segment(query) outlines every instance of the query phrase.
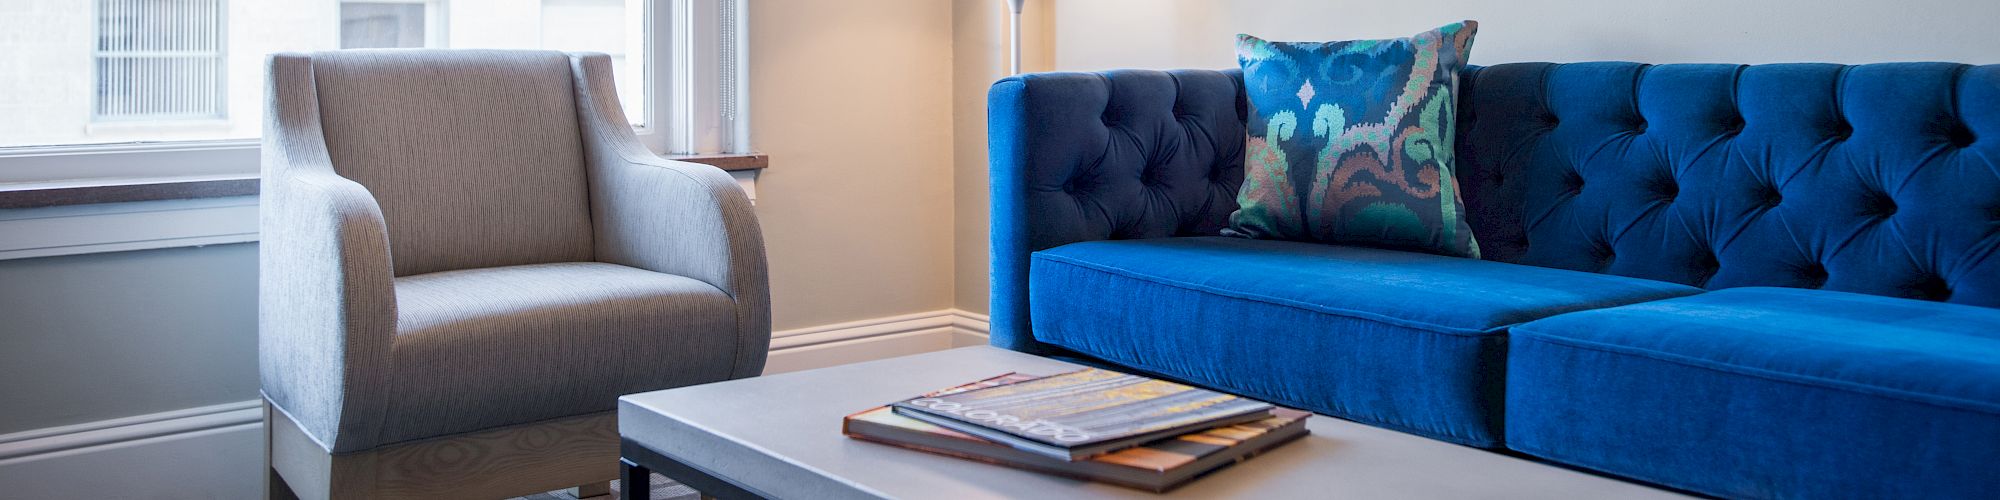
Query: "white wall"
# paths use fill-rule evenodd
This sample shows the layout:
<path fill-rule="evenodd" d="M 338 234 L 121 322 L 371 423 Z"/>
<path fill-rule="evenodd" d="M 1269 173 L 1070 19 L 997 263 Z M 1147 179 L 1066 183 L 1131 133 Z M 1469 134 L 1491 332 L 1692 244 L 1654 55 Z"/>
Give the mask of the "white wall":
<path fill-rule="evenodd" d="M 1986 0 L 1746 0 L 1606 1 L 1602 0 L 1442 0 L 1388 3 L 1375 0 L 1109 0 L 1073 1 L 1029 0 L 1054 4 L 1057 70 L 1096 70 L 1116 68 L 1234 67 L 1233 36 L 1240 32 L 1278 40 L 1338 40 L 1405 36 L 1457 20 L 1472 19 L 1481 23 L 1471 61 L 1475 64 L 1528 61 L 1630 60 L 1655 63 L 1688 62 L 1756 63 L 1814 61 L 1849 63 L 1914 60 L 1938 60 L 1977 63 L 2000 63 L 2000 39 L 1992 25 L 2000 16 L 2000 1 Z"/>
<path fill-rule="evenodd" d="M 256 337 L 257 247 L 253 243 L 0 261 L 0 434 L 253 399 L 257 397 Z"/>

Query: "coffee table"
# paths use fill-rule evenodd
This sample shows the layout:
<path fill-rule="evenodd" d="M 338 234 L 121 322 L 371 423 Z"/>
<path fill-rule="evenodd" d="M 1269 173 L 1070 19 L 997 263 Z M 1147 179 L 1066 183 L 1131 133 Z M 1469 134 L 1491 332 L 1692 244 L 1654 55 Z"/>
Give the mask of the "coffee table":
<path fill-rule="evenodd" d="M 841 417 L 899 399 L 1007 372 L 1054 375 L 1080 366 L 984 345 L 883 360 L 623 396 L 618 412 L 626 484 L 645 484 L 649 472 L 658 472 L 707 495 L 722 498 L 1041 498 L 1429 498 L 1542 499 L 1681 498 L 1678 494 L 1513 457 L 1322 416 L 1310 417 L 1308 436 L 1202 478 L 1163 495 L 941 456 L 847 438 L 840 433 Z M 625 488 L 626 498 L 645 498 L 645 488 Z"/>

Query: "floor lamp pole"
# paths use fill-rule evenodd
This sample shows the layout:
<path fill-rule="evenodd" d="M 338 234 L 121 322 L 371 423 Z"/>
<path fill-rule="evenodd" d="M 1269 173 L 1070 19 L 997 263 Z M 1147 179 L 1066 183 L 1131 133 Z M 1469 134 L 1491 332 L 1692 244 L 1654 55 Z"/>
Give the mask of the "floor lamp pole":
<path fill-rule="evenodd" d="M 1010 57 L 1010 74 L 1018 75 L 1021 71 L 1021 13 L 1025 0 L 1006 0 L 1009 4 L 1011 12 Z"/>

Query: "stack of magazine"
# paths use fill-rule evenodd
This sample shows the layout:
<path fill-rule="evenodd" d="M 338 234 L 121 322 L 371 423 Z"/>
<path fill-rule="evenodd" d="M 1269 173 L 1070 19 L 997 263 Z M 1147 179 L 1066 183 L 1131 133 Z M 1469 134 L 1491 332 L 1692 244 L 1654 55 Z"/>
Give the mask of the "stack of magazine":
<path fill-rule="evenodd" d="M 1308 413 L 1176 383 L 1095 368 L 1042 377 L 1011 373 L 913 398 L 845 417 L 842 431 L 850 437 L 945 455 L 1160 492 L 1307 434 Z"/>

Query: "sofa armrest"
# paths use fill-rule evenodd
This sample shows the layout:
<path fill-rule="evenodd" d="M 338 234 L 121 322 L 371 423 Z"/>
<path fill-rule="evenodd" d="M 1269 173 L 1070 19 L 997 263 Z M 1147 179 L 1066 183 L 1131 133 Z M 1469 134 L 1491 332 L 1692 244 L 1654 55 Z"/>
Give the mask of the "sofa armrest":
<path fill-rule="evenodd" d="M 738 378 L 761 374 L 767 356 L 771 334 L 767 266 L 759 223 L 748 196 L 728 174 L 713 166 L 662 159 L 638 143 L 618 103 L 612 81 L 609 58 L 601 54 L 573 54 L 571 60 L 589 175 L 589 190 L 597 260 L 701 280 L 732 296 L 736 305 L 737 340 L 731 377 Z"/>
<path fill-rule="evenodd" d="M 1054 353 L 1053 347 L 1036 341 L 1029 323 L 1029 263 L 1032 252 L 1081 241 L 1213 235 L 1226 225 L 1242 178 L 1244 105 L 1240 72 L 1200 70 L 1124 70 L 1099 73 L 1047 73 L 1020 75 L 998 81 L 989 92 L 992 288 L 990 342 L 996 346 L 1036 353 Z"/>

